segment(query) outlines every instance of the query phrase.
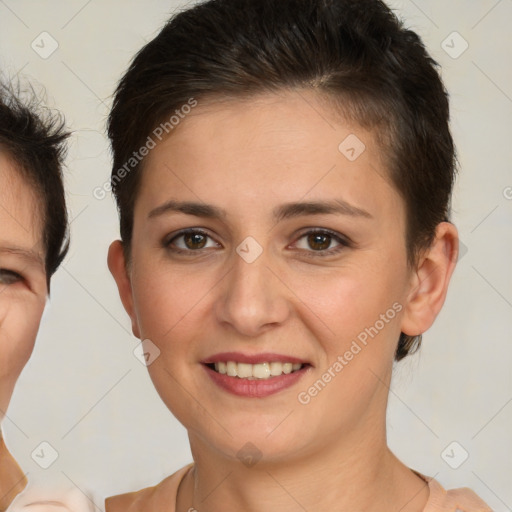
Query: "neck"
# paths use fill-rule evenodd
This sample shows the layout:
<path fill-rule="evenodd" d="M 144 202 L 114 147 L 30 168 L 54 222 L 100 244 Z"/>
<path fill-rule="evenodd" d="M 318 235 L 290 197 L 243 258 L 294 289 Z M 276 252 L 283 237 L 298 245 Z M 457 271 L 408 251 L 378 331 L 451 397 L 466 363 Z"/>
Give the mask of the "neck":
<path fill-rule="evenodd" d="M 190 436 L 191 447 L 195 462 L 194 468 L 183 481 L 178 498 L 177 512 L 195 509 L 201 512 L 219 512 L 227 510 L 243 510 L 249 512 L 274 509 L 283 512 L 290 512 L 302 509 L 310 512 L 326 510 L 380 512 L 391 510 L 406 512 L 419 512 L 423 510 L 429 495 L 428 487 L 423 481 L 399 461 L 388 449 L 384 424 L 377 430 L 374 423 L 368 422 L 367 430 L 355 429 L 356 434 L 344 436 L 336 432 L 329 438 L 320 439 L 314 448 L 291 461 L 271 462 L 262 459 L 252 467 L 246 467 L 237 460 L 229 459 L 203 445 L 200 439 Z"/>
<path fill-rule="evenodd" d="M 26 477 L 12 456 L 8 451 L 0 431 L 0 512 L 6 511 L 8 507 L 13 500 L 25 487 L 27 483 Z"/>

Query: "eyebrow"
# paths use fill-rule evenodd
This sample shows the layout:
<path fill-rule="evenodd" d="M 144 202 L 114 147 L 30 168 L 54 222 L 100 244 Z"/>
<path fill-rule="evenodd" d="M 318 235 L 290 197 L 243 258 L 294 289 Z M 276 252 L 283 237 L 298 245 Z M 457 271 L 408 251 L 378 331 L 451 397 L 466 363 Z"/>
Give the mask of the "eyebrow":
<path fill-rule="evenodd" d="M 34 251 L 20 247 L 14 246 L 0 246 L 0 254 L 8 254 L 17 256 L 23 259 L 28 263 L 36 264 L 40 266 L 44 267 L 44 262 L 40 255 Z"/>
<path fill-rule="evenodd" d="M 273 213 L 273 217 L 275 221 L 280 221 L 291 218 L 306 215 L 331 214 L 336 214 L 369 219 L 374 218 L 371 214 L 365 210 L 351 204 L 342 199 L 337 199 L 332 201 L 321 201 L 297 202 L 287 203 L 274 208 Z M 170 200 L 154 209 L 149 213 L 148 218 L 152 218 L 160 216 L 167 213 L 174 212 L 200 217 L 216 219 L 225 219 L 228 213 L 223 209 L 213 205 L 197 202 Z"/>

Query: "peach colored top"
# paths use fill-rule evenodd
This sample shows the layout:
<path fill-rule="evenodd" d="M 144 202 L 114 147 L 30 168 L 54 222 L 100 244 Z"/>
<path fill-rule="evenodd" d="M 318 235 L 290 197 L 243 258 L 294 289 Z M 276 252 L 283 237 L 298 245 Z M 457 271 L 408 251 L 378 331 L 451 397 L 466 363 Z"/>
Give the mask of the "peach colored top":
<path fill-rule="evenodd" d="M 484 502 L 470 489 L 466 487 L 446 491 L 436 480 L 416 473 L 424 480 L 428 483 L 430 493 L 428 501 L 423 512 L 493 512 L 491 508 Z"/>
<path fill-rule="evenodd" d="M 139 491 L 110 497 L 106 501 L 106 512 L 163 512 L 175 512 L 175 507 L 178 488 L 185 475 L 192 468 L 193 462 L 173 474 L 154 487 L 150 487 Z M 429 485 L 430 495 L 423 512 L 492 512 L 491 508 L 487 505 L 471 490 L 467 488 L 456 489 L 447 491 L 435 480 L 416 473 Z"/>

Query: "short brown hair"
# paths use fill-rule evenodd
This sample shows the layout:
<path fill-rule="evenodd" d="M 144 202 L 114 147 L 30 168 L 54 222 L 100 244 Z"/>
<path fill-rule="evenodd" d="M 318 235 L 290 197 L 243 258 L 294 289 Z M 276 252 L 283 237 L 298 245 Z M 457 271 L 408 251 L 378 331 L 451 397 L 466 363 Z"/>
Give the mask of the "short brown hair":
<path fill-rule="evenodd" d="M 62 170 L 65 153 L 65 142 L 69 135 L 65 130 L 64 121 L 61 115 L 41 106 L 34 90 L 30 87 L 23 91 L 19 85 L 6 83 L 0 83 L 0 150 L 6 153 L 20 173 L 35 190 L 40 201 L 43 224 L 43 241 L 45 249 L 45 267 L 48 291 L 50 287 L 50 280 L 67 253 L 69 246 L 68 217 L 65 199 Z"/>
<path fill-rule="evenodd" d="M 112 185 L 120 215 L 121 238 L 129 255 L 133 224 L 133 213 L 142 171 L 143 161 L 119 181 L 118 171 L 131 158 L 133 151 L 142 146 L 148 136 L 163 120 L 193 97 L 198 101 L 227 97 L 234 98 L 279 90 L 309 87 L 331 101 L 332 109 L 374 131 L 387 156 L 390 178 L 405 201 L 407 216 L 406 241 L 409 265 L 415 265 L 421 251 L 431 246 L 438 223 L 449 220 L 450 199 L 456 170 L 455 150 L 449 127 L 449 109 L 448 96 L 437 70 L 437 63 L 430 57 L 418 35 L 407 29 L 382 0 L 208 0 L 172 17 L 158 35 L 137 54 L 118 86 L 108 124 L 108 131 L 113 151 Z M 419 346 L 422 336 L 408 336 L 401 333 L 395 359 L 400 360 Z"/>

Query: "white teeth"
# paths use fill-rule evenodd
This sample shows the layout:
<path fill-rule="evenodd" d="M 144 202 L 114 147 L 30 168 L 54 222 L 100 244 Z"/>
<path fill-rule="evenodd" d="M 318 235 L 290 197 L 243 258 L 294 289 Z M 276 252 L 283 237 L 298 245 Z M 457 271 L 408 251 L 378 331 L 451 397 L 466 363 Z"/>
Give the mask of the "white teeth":
<path fill-rule="evenodd" d="M 250 364 L 242 363 L 238 363 L 237 376 L 241 378 L 246 378 L 251 377 L 253 376 L 252 365 Z"/>
<path fill-rule="evenodd" d="M 249 365 L 247 366 L 252 366 L 252 376 L 256 378 L 262 379 L 266 379 L 270 377 L 270 367 L 268 363 L 261 363 L 263 364 Z"/>
<path fill-rule="evenodd" d="M 229 376 L 236 377 L 237 375 L 237 365 L 235 362 L 229 361 L 231 362 L 227 362 L 227 375 Z"/>
<path fill-rule="evenodd" d="M 281 375 L 282 371 L 282 363 L 276 362 L 271 362 L 270 365 L 270 371 L 272 376 L 277 376 Z"/>
<path fill-rule="evenodd" d="M 237 377 L 252 380 L 260 379 L 264 380 L 275 376 L 279 376 L 283 374 L 288 374 L 301 369 L 303 365 L 300 363 L 289 363 L 273 362 L 269 363 L 265 362 L 256 364 L 238 363 L 231 361 L 226 362 L 219 362 L 214 365 L 215 369 L 218 373 L 225 374 L 232 377 Z"/>

